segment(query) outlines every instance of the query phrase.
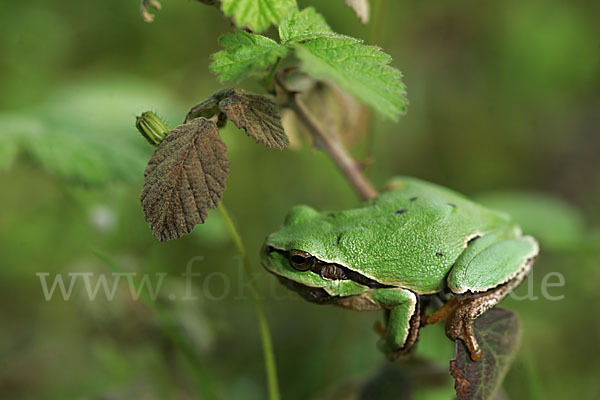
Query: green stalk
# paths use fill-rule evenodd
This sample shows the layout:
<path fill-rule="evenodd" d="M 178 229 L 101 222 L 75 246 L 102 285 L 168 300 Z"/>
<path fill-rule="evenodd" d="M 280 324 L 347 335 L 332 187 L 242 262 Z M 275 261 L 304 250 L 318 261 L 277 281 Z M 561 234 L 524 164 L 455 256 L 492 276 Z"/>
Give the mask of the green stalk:
<path fill-rule="evenodd" d="M 251 266 L 239 233 L 222 202 L 218 204 L 218 209 L 225 221 L 235 245 L 239 253 L 242 257 L 244 270 L 250 282 L 250 290 L 255 306 L 259 323 L 268 385 L 269 395 L 269 400 L 280 400 L 279 388 L 277 377 L 275 360 L 271 337 L 266 318 L 263 305 L 256 286 L 251 278 Z M 144 112 L 141 116 L 136 118 L 136 127 L 140 132 L 152 145 L 157 146 L 163 141 L 170 131 L 157 115 L 152 112 Z"/>
<path fill-rule="evenodd" d="M 265 314 L 263 305 L 256 286 L 251 276 L 251 266 L 240 235 L 230 216 L 222 202 L 218 204 L 218 209 L 225 221 L 237 250 L 242 257 L 244 270 L 250 284 L 250 290 L 255 306 L 259 323 L 259 327 L 261 335 L 264 359 L 268 385 L 270 400 L 280 400 L 280 395 L 277 377 L 276 366 L 271 337 Z"/>
<path fill-rule="evenodd" d="M 386 28 L 387 17 L 388 9 L 388 0 L 380 0 L 373 3 L 374 9 L 372 15 L 371 22 L 371 29 L 370 36 L 371 44 L 377 45 L 383 48 L 383 43 L 380 43 L 383 41 Z"/>

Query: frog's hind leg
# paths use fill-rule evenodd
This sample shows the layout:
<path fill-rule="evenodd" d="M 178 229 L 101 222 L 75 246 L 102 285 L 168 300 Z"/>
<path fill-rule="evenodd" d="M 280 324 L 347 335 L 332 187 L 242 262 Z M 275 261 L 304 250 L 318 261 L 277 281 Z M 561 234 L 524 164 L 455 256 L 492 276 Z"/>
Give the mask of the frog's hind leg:
<path fill-rule="evenodd" d="M 476 319 L 486 311 L 493 307 L 518 286 L 528 273 L 533 262 L 533 259 L 528 262 L 527 268 L 520 271 L 518 275 L 509 282 L 487 292 L 473 295 L 457 296 L 458 300 L 455 308 L 446 321 L 446 333 L 448 337 L 454 340 L 459 339 L 463 340 L 468 349 L 473 360 L 478 362 L 482 357 L 482 352 L 473 332 L 473 324 Z"/>
<path fill-rule="evenodd" d="M 446 334 L 453 340 L 459 338 L 463 340 L 467 346 L 474 361 L 481 359 L 482 353 L 473 333 L 473 324 L 476 318 L 494 306 L 519 285 L 529 272 L 539 251 L 537 243 L 533 238 L 526 236 L 500 241 L 492 244 L 476 254 L 468 254 L 458 259 L 448 278 L 448 287 L 457 295 L 452 303 L 447 305 L 449 309 L 446 316 Z"/>

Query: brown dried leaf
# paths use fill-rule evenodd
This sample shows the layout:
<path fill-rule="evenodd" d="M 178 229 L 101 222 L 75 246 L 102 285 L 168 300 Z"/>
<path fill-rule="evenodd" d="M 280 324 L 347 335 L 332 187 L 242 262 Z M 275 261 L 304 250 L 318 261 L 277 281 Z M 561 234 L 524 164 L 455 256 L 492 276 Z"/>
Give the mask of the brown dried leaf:
<path fill-rule="evenodd" d="M 272 100 L 265 96 L 249 94 L 237 89 L 231 89 L 229 93 L 219 102 L 219 108 L 239 129 L 243 129 L 246 133 L 257 141 L 270 148 L 275 148 L 282 149 L 289 145 L 289 140 L 283 128 L 278 107 Z"/>
<path fill-rule="evenodd" d="M 146 221 L 150 224 L 153 233 L 161 242 L 174 239 L 191 232 L 195 225 L 203 223 L 207 217 L 209 209 L 216 208 L 225 189 L 225 181 L 229 173 L 229 163 L 226 157 L 226 146 L 222 141 L 215 123 L 204 118 L 197 118 L 174 129 L 158 147 L 147 165 L 141 199 Z"/>
<path fill-rule="evenodd" d="M 469 351 L 461 340 L 456 340 L 456 356 L 450 363 L 450 371 L 455 380 L 456 395 L 459 400 L 483 400 L 494 399 L 516 353 L 518 347 L 520 332 L 520 326 L 519 321 L 515 313 L 501 307 L 495 307 L 476 319 L 474 326 L 475 335 L 483 353 L 483 359 L 476 362 L 472 361 Z"/>
<path fill-rule="evenodd" d="M 370 8 L 368 0 L 345 0 L 345 4 L 349 7 L 353 9 L 356 15 L 360 20 L 364 24 L 368 23 L 370 14 Z"/>

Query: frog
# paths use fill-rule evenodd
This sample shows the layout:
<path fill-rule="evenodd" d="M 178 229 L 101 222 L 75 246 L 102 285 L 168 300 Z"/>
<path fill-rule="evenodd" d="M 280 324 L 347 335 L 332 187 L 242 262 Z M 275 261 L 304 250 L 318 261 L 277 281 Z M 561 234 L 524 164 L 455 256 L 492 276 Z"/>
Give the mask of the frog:
<path fill-rule="evenodd" d="M 390 360 L 409 357 L 415 350 L 420 328 L 445 320 L 445 333 L 451 340 L 464 342 L 473 361 L 482 360 L 482 350 L 474 334 L 474 322 L 478 317 L 498 303 L 519 285 L 531 270 L 540 247 L 534 238 L 523 234 L 518 224 L 506 213 L 489 209 L 448 188 L 413 177 L 395 177 L 386 187 L 384 192 L 352 209 L 337 211 L 318 211 L 306 205 L 294 206 L 286 216 L 282 228 L 267 237 L 261 249 L 261 261 L 266 270 L 276 276 L 282 284 L 307 300 L 319 304 L 331 304 L 348 309 L 362 311 L 383 310 L 385 322 L 375 325 L 380 336 L 378 346 Z M 439 308 L 434 313 L 427 313 L 428 306 L 437 304 Z"/>

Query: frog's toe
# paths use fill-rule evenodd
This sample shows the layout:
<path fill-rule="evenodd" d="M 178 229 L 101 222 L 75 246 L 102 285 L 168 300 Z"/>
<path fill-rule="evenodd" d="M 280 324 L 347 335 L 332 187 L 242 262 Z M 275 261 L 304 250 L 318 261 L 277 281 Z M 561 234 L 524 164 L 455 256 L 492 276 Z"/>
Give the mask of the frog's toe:
<path fill-rule="evenodd" d="M 453 340 L 459 339 L 463 341 L 467 348 L 473 361 L 480 361 L 482 358 L 482 351 L 474 334 L 473 327 L 474 320 L 465 316 L 457 320 L 448 320 L 446 327 L 446 335 Z"/>
<path fill-rule="evenodd" d="M 446 334 L 450 339 L 455 340 L 459 339 L 464 342 L 470 354 L 473 361 L 479 361 L 482 357 L 482 352 L 474 333 L 473 326 L 476 319 L 482 312 L 480 303 L 487 297 L 483 296 L 478 299 L 470 298 L 464 299 L 452 313 L 450 317 L 446 321 Z"/>

